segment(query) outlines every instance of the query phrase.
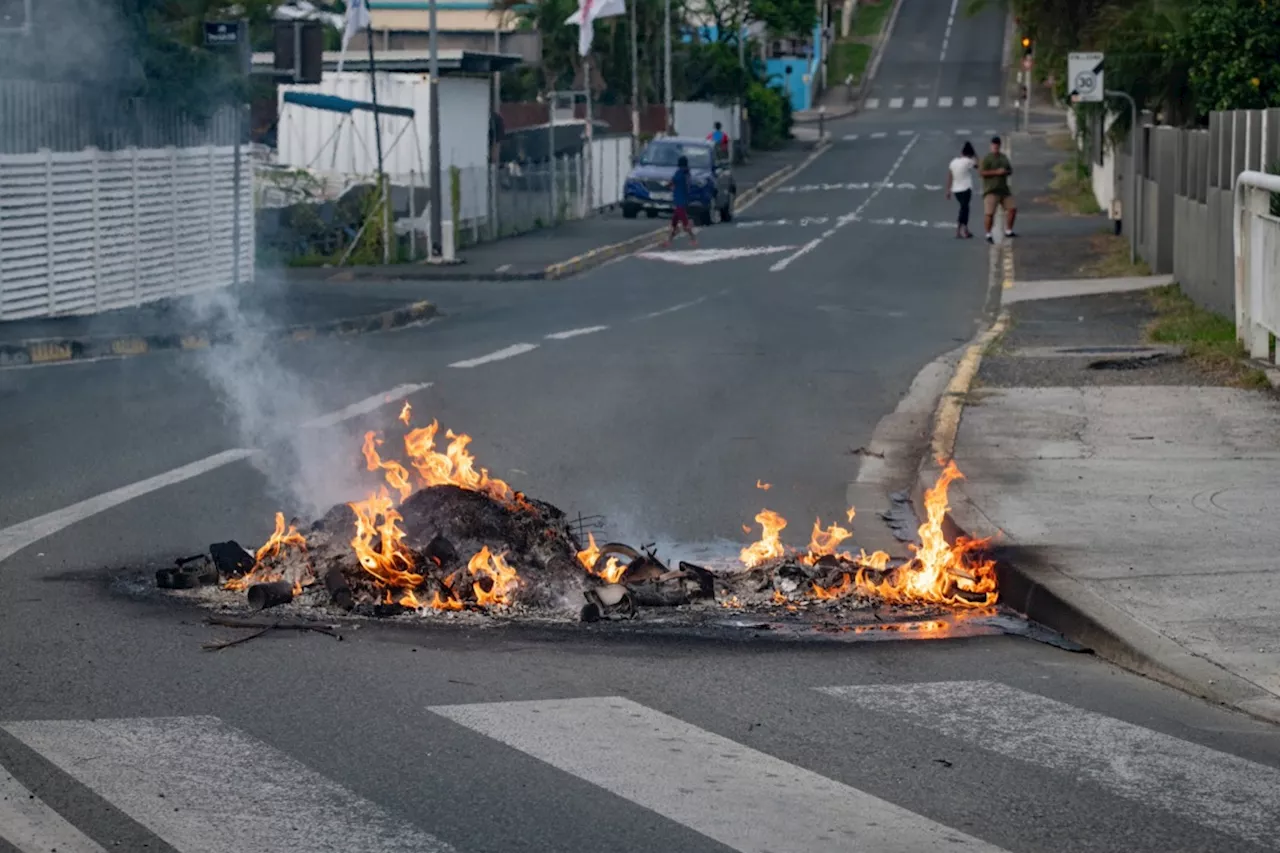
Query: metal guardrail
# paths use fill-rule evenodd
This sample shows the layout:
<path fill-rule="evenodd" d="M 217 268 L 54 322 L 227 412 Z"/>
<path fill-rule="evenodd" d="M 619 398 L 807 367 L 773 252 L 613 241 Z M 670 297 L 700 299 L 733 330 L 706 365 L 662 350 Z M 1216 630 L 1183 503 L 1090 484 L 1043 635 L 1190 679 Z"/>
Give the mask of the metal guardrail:
<path fill-rule="evenodd" d="M 1236 179 L 1233 196 L 1233 233 L 1235 268 L 1235 300 L 1237 337 L 1253 357 L 1277 363 L 1278 353 L 1272 355 L 1272 338 L 1280 335 L 1280 218 L 1273 213 L 1273 200 L 1280 191 L 1280 176 L 1254 171 L 1243 171 Z"/>

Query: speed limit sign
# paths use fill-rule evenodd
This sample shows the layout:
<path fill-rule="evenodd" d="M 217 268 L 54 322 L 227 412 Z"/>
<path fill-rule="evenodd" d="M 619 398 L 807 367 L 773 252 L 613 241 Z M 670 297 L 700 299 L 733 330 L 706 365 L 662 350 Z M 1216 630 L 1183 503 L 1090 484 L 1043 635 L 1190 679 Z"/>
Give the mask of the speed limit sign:
<path fill-rule="evenodd" d="M 1081 102 L 1099 102 L 1103 100 L 1104 92 L 1103 71 L 1104 53 L 1071 53 L 1068 57 L 1068 80 L 1073 98 Z"/>

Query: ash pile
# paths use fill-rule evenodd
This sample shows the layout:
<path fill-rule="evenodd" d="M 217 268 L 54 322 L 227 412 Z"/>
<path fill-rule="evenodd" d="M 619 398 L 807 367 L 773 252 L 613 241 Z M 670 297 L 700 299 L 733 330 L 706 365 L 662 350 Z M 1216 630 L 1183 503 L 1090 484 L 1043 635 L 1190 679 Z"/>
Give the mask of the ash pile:
<path fill-rule="evenodd" d="M 471 618 L 538 615 L 592 622 L 636 619 L 646 610 L 718 612 L 738 610 L 783 617 L 831 619 L 880 605 L 960 609 L 991 607 L 997 599 L 994 565 L 980 557 L 984 542 L 963 541 L 948 545 L 942 534 L 947 485 L 961 474 L 951 464 L 926 496 L 927 516 L 910 559 L 893 562 L 887 553 L 845 549 L 851 530 L 816 520 L 807 547 L 793 550 L 781 542 L 786 520 L 766 508 L 755 516 L 761 538 L 741 549 L 738 567 L 712 569 L 683 560 L 668 565 L 652 546 L 598 545 L 592 532 L 583 537 L 561 509 L 516 491 L 475 464 L 466 435 L 445 431 L 446 447 L 437 451 L 438 422 L 408 431 L 402 439 L 410 465 L 382 457 L 380 436 L 367 432 L 362 449 L 367 469 L 384 480 L 364 500 L 338 505 L 310 524 L 277 513 L 273 535 L 253 553 L 233 541 L 212 544 L 207 552 L 156 572 L 156 585 L 223 610 L 279 608 L 328 615 Z M 408 428 L 412 412 L 406 403 L 400 417 Z"/>

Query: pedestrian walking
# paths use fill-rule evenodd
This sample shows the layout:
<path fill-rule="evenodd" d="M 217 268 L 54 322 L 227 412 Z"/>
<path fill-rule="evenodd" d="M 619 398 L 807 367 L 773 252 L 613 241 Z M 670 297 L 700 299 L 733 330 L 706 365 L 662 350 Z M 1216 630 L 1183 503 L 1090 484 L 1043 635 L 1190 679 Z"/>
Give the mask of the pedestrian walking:
<path fill-rule="evenodd" d="M 1009 184 L 1009 178 L 1013 170 L 1011 160 L 1001 151 L 1001 139 L 997 136 L 992 138 L 990 153 L 983 158 L 980 165 L 980 174 L 983 178 L 984 192 L 984 221 L 987 243 L 994 243 L 992 232 L 997 208 L 1002 208 L 1005 212 L 1004 237 L 1013 238 L 1017 236 L 1014 230 L 1016 207 Z"/>
<path fill-rule="evenodd" d="M 672 183 L 672 197 L 673 209 L 670 233 L 663 246 L 669 247 L 682 226 L 690 238 L 691 244 L 696 247 L 696 239 L 687 210 L 690 190 L 691 175 L 687 156 L 680 156 L 677 163 L 677 169 L 673 176 Z"/>
<path fill-rule="evenodd" d="M 707 137 L 720 152 L 727 156 L 729 149 L 730 140 L 727 134 L 723 131 L 721 122 L 716 121 L 713 130 Z"/>
<path fill-rule="evenodd" d="M 949 200 L 954 194 L 959 206 L 956 237 L 968 239 L 973 236 L 968 226 L 970 214 L 970 207 L 974 185 L 973 174 L 977 167 L 976 152 L 971 143 L 966 141 L 962 147 L 960 155 L 950 161 L 946 187 L 946 196 Z"/>

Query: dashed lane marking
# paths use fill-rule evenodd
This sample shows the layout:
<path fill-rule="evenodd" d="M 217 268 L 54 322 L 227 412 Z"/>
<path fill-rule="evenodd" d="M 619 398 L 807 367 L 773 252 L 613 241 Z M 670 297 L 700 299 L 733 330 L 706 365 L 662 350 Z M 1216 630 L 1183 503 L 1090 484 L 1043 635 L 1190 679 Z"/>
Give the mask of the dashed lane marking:
<path fill-rule="evenodd" d="M 549 334 L 544 337 L 550 340 L 565 340 L 583 335 L 587 335 L 607 330 L 609 327 L 605 325 L 594 326 L 575 329 Z"/>
<path fill-rule="evenodd" d="M 518 343 L 480 357 L 460 361 L 452 363 L 448 367 L 465 369 L 511 358 L 530 352 L 538 348 L 538 344 Z"/>

